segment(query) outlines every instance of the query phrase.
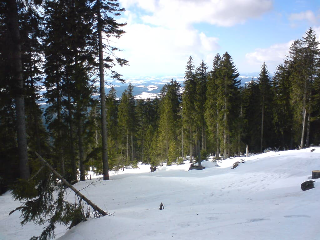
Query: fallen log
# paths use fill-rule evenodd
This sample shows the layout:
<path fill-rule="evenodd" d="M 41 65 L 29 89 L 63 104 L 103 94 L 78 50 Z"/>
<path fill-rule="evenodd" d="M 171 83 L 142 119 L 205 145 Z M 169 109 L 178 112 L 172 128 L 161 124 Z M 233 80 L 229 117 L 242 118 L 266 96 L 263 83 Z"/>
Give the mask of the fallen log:
<path fill-rule="evenodd" d="M 76 195 L 82 199 L 96 211 L 102 215 L 102 216 L 106 216 L 108 214 L 105 212 L 92 202 L 75 188 L 66 180 L 54 169 L 51 165 L 36 152 L 35 153 L 38 157 L 53 173 L 68 187 L 74 192 L 75 192 Z"/>

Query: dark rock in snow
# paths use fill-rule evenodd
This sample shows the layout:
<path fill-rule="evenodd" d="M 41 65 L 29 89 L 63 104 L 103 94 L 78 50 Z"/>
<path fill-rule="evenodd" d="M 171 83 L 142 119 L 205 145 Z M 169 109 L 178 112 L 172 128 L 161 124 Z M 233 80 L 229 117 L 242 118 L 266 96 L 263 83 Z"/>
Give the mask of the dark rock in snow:
<path fill-rule="evenodd" d="M 200 165 L 199 167 L 199 165 L 191 164 L 189 168 L 189 170 L 201 170 L 205 169 L 205 167 Z"/>
<path fill-rule="evenodd" d="M 309 180 L 304 182 L 301 184 L 301 189 L 304 191 L 309 190 L 313 188 L 314 188 L 314 182 L 313 180 Z"/>
<path fill-rule="evenodd" d="M 235 169 L 237 166 L 238 168 L 238 166 L 240 162 L 238 161 L 234 163 L 232 168 L 230 169 Z"/>

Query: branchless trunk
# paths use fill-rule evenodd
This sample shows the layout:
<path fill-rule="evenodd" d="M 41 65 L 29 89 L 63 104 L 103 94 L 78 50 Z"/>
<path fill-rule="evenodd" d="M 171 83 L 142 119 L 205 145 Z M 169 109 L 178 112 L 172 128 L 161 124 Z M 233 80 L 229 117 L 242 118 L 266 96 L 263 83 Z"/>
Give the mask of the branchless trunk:
<path fill-rule="evenodd" d="M 216 127 L 216 159 L 219 159 L 220 157 L 220 153 L 219 138 L 219 122 L 218 120 L 219 112 L 217 108 L 216 115 L 217 113 L 216 118 L 217 119 L 216 122 L 217 120 Z"/>
<path fill-rule="evenodd" d="M 107 134 L 106 117 L 105 96 L 104 67 L 103 53 L 102 34 L 102 21 L 101 17 L 100 0 L 97 1 L 98 7 L 98 27 L 99 49 L 99 62 L 100 84 L 100 89 L 101 111 L 101 124 L 102 146 L 102 150 L 103 172 L 103 179 L 105 180 L 109 180 L 109 169 L 107 151 Z"/>
<path fill-rule="evenodd" d="M 307 79 L 305 79 L 304 86 L 303 104 L 302 108 L 303 112 L 302 123 L 302 129 L 301 138 L 300 149 L 304 148 L 304 137 L 305 133 L 306 117 L 307 112 L 306 109 L 307 92 Z"/>
<path fill-rule="evenodd" d="M 264 95 L 262 101 L 261 116 L 261 131 L 260 146 L 260 152 L 264 151 L 263 150 L 263 142 L 264 126 Z"/>
<path fill-rule="evenodd" d="M 133 135 L 131 132 L 131 159 L 132 163 L 134 159 L 134 150 L 133 139 Z"/>
<path fill-rule="evenodd" d="M 310 113 L 308 114 L 307 125 L 307 130 L 306 143 L 306 147 L 309 147 L 310 143 L 309 140 L 310 142 Z"/>
<path fill-rule="evenodd" d="M 8 0 L 7 3 L 8 25 L 9 32 L 13 44 L 12 53 L 11 55 L 13 64 L 14 74 L 13 78 L 15 93 L 16 114 L 17 136 L 18 144 L 19 166 L 20 178 L 24 179 L 28 179 L 30 177 L 30 173 L 28 163 L 27 141 L 26 126 L 25 117 L 25 113 L 24 92 L 23 94 L 24 85 L 21 55 L 21 42 L 19 28 L 19 22 L 18 17 L 17 4 L 16 0 Z"/>
<path fill-rule="evenodd" d="M 58 91 L 57 100 L 57 112 L 58 130 L 58 138 L 60 142 L 57 144 L 58 150 L 58 156 L 61 172 L 62 176 L 65 176 L 64 159 L 62 155 L 62 151 L 61 148 L 62 148 L 61 144 L 62 138 L 61 121 L 61 106 L 60 89 L 60 85 L 58 79 L 57 81 L 57 93 Z"/>
<path fill-rule="evenodd" d="M 70 135 L 69 133 L 70 141 L 70 146 L 71 156 L 72 174 L 72 179 L 76 181 L 77 179 L 77 170 L 75 156 L 74 146 L 73 131 L 72 111 L 71 106 L 71 98 L 69 92 L 68 95 L 68 107 L 69 123 L 69 127 Z"/>
<path fill-rule="evenodd" d="M 182 143 L 181 141 L 182 145 L 181 144 L 182 150 L 181 148 L 182 152 L 181 150 L 182 156 L 183 161 L 184 159 L 184 139 L 183 126 L 181 129 L 182 139 Z"/>
<path fill-rule="evenodd" d="M 227 130 L 226 132 L 227 128 L 226 130 L 227 126 L 227 115 L 226 111 L 227 107 L 227 101 L 225 97 L 225 103 L 224 110 L 225 108 L 224 117 L 224 130 L 223 134 L 224 148 L 224 159 L 228 158 L 227 157 Z"/>
<path fill-rule="evenodd" d="M 126 140 L 126 164 L 128 167 L 129 163 L 129 133 L 127 129 Z"/>
<path fill-rule="evenodd" d="M 189 130 L 190 135 L 189 137 L 190 139 L 189 140 L 190 144 L 189 142 L 190 154 L 189 153 L 190 156 L 190 163 L 192 163 L 193 159 L 192 155 L 193 155 L 192 139 L 192 133 L 191 126 Z"/>
<path fill-rule="evenodd" d="M 84 162 L 83 164 L 84 158 L 83 140 L 82 135 L 82 121 L 81 116 L 79 116 L 78 121 L 78 139 L 79 157 L 80 175 L 80 181 L 85 181 L 85 175 Z M 79 115 L 82 113 L 78 113 Z"/>

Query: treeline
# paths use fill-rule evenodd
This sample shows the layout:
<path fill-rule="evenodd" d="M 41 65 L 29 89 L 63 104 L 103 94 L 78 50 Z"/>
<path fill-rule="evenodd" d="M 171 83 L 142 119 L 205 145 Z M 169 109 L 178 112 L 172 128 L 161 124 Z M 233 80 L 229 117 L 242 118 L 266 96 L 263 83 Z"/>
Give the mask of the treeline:
<path fill-rule="evenodd" d="M 164 86 L 160 93 L 160 97 L 152 100 L 135 100 L 132 91 L 133 86 L 129 86 L 117 102 L 114 88 L 107 96 L 108 118 L 107 122 L 109 131 L 108 137 L 110 164 L 117 169 L 140 162 L 149 163 L 153 166 L 157 166 L 165 161 L 169 165 L 175 162 L 179 163 L 191 155 L 191 160 L 203 160 L 210 154 L 218 158 L 226 158 L 240 155 L 245 153 L 247 145 L 250 152 L 258 153 L 267 150 L 281 150 L 301 148 L 319 144 L 320 125 L 319 78 L 319 50 L 314 31 L 310 28 L 303 38 L 295 41 L 291 46 L 289 55 L 283 64 L 279 65 L 272 79 L 265 63 L 261 67 L 261 71 L 258 78 L 241 85 L 238 73 L 231 56 L 227 53 L 222 56 L 216 55 L 210 68 L 203 62 L 196 68 L 191 56 L 188 61 L 186 66 L 184 86 L 173 80 Z"/>

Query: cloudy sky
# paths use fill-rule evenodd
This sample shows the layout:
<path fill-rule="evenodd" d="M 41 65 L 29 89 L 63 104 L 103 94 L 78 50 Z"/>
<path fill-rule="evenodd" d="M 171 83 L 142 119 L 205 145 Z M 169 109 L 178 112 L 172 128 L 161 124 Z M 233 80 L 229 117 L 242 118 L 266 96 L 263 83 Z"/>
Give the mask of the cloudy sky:
<path fill-rule="evenodd" d="M 160 77 L 183 76 L 189 55 L 193 57 L 195 65 L 199 65 L 201 60 L 205 60 L 210 70 L 214 56 L 219 52 L 222 56 L 226 51 L 231 55 L 240 74 L 247 74 L 260 71 L 261 64 L 265 61 L 271 74 L 275 72 L 276 66 L 282 63 L 293 40 L 300 39 L 311 26 L 320 35 L 320 0 L 118 0 L 126 10 L 118 21 L 128 23 L 124 29 L 127 33 L 115 44 L 123 50 L 120 55 L 130 61 L 130 65 L 118 70 L 126 79 L 144 77 Z"/>

